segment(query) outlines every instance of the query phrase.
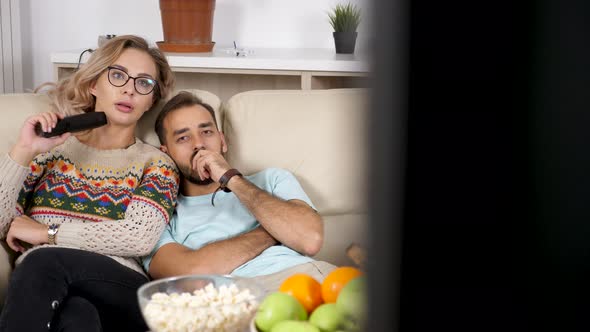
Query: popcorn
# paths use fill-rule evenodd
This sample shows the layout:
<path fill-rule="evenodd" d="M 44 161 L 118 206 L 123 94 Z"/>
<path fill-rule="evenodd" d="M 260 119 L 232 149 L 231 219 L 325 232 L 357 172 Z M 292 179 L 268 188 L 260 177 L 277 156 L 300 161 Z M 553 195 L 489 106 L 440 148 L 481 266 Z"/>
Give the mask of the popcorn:
<path fill-rule="evenodd" d="M 237 286 L 233 284 L 229 286 L 223 285 L 216 289 L 212 284 L 208 284 L 205 288 L 195 290 L 192 294 L 187 292 L 167 294 L 162 292 L 154 293 L 144 309 L 144 314 L 149 326 L 156 332 L 178 332 L 209 331 L 214 332 L 247 330 L 249 322 L 256 312 L 258 305 L 254 295 L 247 289 L 239 290 Z"/>

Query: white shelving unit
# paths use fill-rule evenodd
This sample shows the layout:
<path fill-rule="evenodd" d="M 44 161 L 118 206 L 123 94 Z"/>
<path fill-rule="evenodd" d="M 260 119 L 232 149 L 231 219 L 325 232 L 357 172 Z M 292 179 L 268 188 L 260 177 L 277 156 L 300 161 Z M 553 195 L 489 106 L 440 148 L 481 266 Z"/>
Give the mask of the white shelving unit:
<path fill-rule="evenodd" d="M 352 87 L 367 87 L 366 78 L 369 72 L 368 57 L 361 54 L 337 54 L 331 49 L 254 49 L 246 56 L 236 56 L 230 49 L 216 46 L 213 52 L 207 53 L 166 53 L 167 58 L 177 78 L 176 89 L 193 88 L 207 90 L 216 94 L 224 100 L 239 92 L 262 89 L 318 89 Z M 56 81 L 72 73 L 77 66 L 79 57 L 83 49 L 52 53 L 51 60 L 54 66 L 54 74 Z M 83 63 L 89 58 L 88 52 L 82 58 Z"/>

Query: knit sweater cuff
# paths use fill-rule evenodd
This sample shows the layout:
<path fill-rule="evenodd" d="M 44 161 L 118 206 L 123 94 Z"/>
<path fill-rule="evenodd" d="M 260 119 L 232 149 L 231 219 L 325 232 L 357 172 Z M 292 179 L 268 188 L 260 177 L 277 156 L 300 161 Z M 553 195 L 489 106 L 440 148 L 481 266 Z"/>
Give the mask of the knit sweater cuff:
<path fill-rule="evenodd" d="M 82 243 L 81 235 L 83 230 L 84 224 L 77 224 L 67 223 L 61 225 L 57 234 L 56 239 L 56 243 L 59 245 L 67 246 L 80 247 Z"/>
<path fill-rule="evenodd" d="M 16 162 L 6 153 L 0 159 L 0 183 L 4 184 L 7 186 L 15 188 L 21 188 L 26 178 L 30 172 L 30 168 L 22 166 Z"/>

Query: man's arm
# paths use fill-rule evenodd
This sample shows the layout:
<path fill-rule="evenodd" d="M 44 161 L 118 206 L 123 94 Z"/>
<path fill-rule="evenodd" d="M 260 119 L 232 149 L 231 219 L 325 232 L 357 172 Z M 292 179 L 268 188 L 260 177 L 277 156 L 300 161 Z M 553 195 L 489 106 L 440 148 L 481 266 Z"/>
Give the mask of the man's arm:
<path fill-rule="evenodd" d="M 193 250 L 177 243 L 169 243 L 159 248 L 153 257 L 149 267 L 149 273 L 154 279 L 180 275 L 193 274 L 228 274 L 236 268 L 258 256 L 264 250 L 278 242 L 262 227 L 257 227 L 256 229 L 229 239 L 219 241 L 208 244 L 196 250 Z"/>
<path fill-rule="evenodd" d="M 286 201 L 272 195 L 253 184 L 245 178 L 237 176 L 233 176 L 229 181 L 227 186 L 240 200 L 259 222 L 273 237 L 286 246 L 303 254 L 309 256 L 315 255 L 321 248 L 323 241 L 323 224 L 320 215 L 315 211 L 306 203 L 300 200 L 292 200 Z"/>
<path fill-rule="evenodd" d="M 284 245 L 305 255 L 312 256 L 319 252 L 323 243 L 323 224 L 320 216 L 305 202 L 298 200 L 292 200 L 286 201 L 276 197 L 259 188 L 243 177 L 234 176 L 229 179 L 227 186 L 256 218 L 261 225 L 276 239 Z M 192 162 L 193 169 L 197 171 L 201 179 L 212 178 L 217 184 L 223 175 L 232 168 L 221 154 L 214 151 L 200 150 Z"/>

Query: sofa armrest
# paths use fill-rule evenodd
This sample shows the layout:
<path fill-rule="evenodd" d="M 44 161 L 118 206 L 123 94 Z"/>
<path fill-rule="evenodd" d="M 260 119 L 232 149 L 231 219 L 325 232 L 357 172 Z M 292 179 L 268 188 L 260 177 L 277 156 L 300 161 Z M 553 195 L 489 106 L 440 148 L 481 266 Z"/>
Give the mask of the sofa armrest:
<path fill-rule="evenodd" d="M 14 252 L 9 248 L 3 239 L 0 243 L 0 305 L 0 311 L 4 303 L 5 298 L 10 275 L 12 271 L 13 267 L 12 263 L 14 262 Z"/>
<path fill-rule="evenodd" d="M 353 242 L 366 248 L 368 244 L 367 238 L 368 226 L 367 228 L 368 218 L 367 214 L 341 214 L 343 215 L 322 216 L 324 223 L 324 243 L 319 253 L 314 256 L 314 259 L 325 261 L 338 266 L 356 266 L 356 264 L 347 254 L 347 250 Z"/>

